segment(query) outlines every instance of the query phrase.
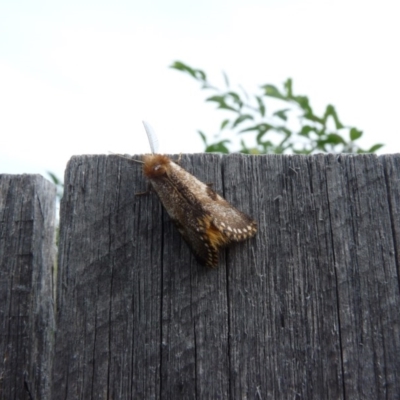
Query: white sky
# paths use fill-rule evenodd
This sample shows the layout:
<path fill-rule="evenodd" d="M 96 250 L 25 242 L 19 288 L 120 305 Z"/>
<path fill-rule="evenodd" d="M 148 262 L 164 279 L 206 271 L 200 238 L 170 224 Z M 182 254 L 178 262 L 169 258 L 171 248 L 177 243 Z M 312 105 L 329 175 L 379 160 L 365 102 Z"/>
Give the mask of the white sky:
<path fill-rule="evenodd" d="M 203 145 L 196 132 L 199 128 L 209 134 L 215 133 L 224 115 L 211 104 L 204 102 L 206 95 L 194 80 L 167 67 L 176 59 L 206 71 L 215 83 L 222 86 L 221 70 L 225 70 L 232 84 L 240 84 L 252 93 L 261 84 L 270 83 L 279 86 L 289 77 L 293 78 L 295 94 L 308 95 L 316 112 L 322 113 L 328 103 L 335 106 L 343 123 L 355 126 L 364 131 L 363 148 L 381 142 L 386 144 L 381 153 L 400 152 L 399 104 L 400 82 L 400 57 L 399 52 L 400 30 L 398 1 L 320 0 L 266 0 L 140 1 L 136 0 L 104 1 L 76 0 L 62 1 L 48 0 L 0 0 L 0 173 L 40 173 L 44 175 L 48 169 L 62 178 L 67 160 L 75 154 L 119 152 L 131 154 L 149 152 L 146 135 L 141 125 L 142 118 L 149 120 L 157 132 L 162 153 L 203 152 Z"/>

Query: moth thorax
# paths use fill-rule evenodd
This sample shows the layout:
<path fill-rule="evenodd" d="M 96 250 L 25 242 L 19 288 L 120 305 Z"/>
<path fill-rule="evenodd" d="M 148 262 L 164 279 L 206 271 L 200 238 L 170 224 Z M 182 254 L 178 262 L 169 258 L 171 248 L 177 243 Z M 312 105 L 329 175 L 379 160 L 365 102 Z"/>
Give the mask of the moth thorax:
<path fill-rule="evenodd" d="M 160 177 L 166 174 L 168 168 L 170 168 L 169 163 L 170 165 L 170 160 L 167 156 L 150 154 L 143 156 L 143 172 L 146 177 L 150 179 L 154 179 L 155 178 Z"/>

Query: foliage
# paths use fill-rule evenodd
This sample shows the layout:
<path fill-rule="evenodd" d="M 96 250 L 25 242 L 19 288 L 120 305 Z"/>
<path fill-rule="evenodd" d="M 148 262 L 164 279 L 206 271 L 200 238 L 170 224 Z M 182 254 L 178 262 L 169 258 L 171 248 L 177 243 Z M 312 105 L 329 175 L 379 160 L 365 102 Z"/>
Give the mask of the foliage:
<path fill-rule="evenodd" d="M 49 171 L 47 171 L 47 173 L 50 178 L 51 182 L 55 184 L 57 189 L 57 197 L 58 201 L 62 199 L 64 186 L 60 178 L 57 177 L 53 172 Z"/>
<path fill-rule="evenodd" d="M 198 131 L 206 147 L 205 152 L 231 153 L 232 140 L 226 138 L 228 133 L 228 137 L 232 138 L 232 132 L 240 137 L 240 152 L 253 154 L 270 153 L 281 154 L 285 153 L 308 154 L 319 152 L 344 153 L 372 153 L 381 148 L 383 144 L 376 144 L 365 151 L 356 143 L 361 137 L 364 132 L 354 127 L 345 126 L 340 120 L 334 106 L 328 104 L 322 116 L 317 116 L 312 109 L 308 97 L 294 94 L 292 79 L 288 78 L 281 89 L 271 84 L 260 85 L 260 93 L 249 96 L 243 88 L 238 91 L 231 90 L 228 77 L 224 74 L 226 89 L 220 89 L 212 85 L 207 79 L 206 73 L 202 70 L 193 68 L 177 60 L 170 67 L 187 74 L 200 83 L 203 89 L 211 90 L 213 94 L 205 100 L 213 103 L 221 110 L 225 110 L 229 117 L 222 121 L 214 142 L 209 143 L 205 133 Z M 251 134 L 252 144 L 248 144 L 249 134 Z M 266 99 L 269 103 L 267 109 Z"/>

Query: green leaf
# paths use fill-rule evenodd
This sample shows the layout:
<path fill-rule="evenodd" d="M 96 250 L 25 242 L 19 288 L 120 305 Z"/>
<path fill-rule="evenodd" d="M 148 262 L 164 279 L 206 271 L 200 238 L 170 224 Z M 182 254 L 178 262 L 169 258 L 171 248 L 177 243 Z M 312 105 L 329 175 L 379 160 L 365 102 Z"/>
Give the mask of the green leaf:
<path fill-rule="evenodd" d="M 244 133 L 254 131 L 258 131 L 258 129 L 259 131 L 258 126 L 254 126 L 252 127 L 246 128 L 239 131 L 239 133 Z"/>
<path fill-rule="evenodd" d="M 373 153 L 380 149 L 380 148 L 384 147 L 384 144 L 376 144 L 372 146 L 367 152 L 369 153 Z"/>
<path fill-rule="evenodd" d="M 206 152 L 217 152 L 227 154 L 229 153 L 229 150 L 225 144 L 226 143 L 230 143 L 230 140 L 223 140 L 221 141 L 208 146 L 207 147 L 205 151 Z"/>
<path fill-rule="evenodd" d="M 335 106 L 329 105 L 326 108 L 323 119 L 325 124 L 330 116 L 334 119 L 336 129 L 340 129 L 344 128 L 343 124 L 341 123 L 339 119 L 336 111 L 334 107 Z"/>
<path fill-rule="evenodd" d="M 256 100 L 257 100 L 260 113 L 263 118 L 265 116 L 265 112 L 266 110 L 265 106 L 261 97 L 257 96 L 255 96 Z"/>
<path fill-rule="evenodd" d="M 175 69 L 179 71 L 188 73 L 190 75 L 197 80 L 206 81 L 206 76 L 205 72 L 199 69 L 194 69 L 187 65 L 179 61 L 175 61 L 170 67 L 170 68 Z"/>
<path fill-rule="evenodd" d="M 326 147 L 326 141 L 324 138 L 323 140 L 319 139 L 315 141 L 316 145 L 316 149 L 321 150 L 325 152 L 327 152 Z"/>
<path fill-rule="evenodd" d="M 222 130 L 228 125 L 230 121 L 229 119 L 226 119 L 221 123 L 220 130 Z"/>
<path fill-rule="evenodd" d="M 281 119 L 285 121 L 287 121 L 287 118 L 286 113 L 291 110 L 290 108 L 286 108 L 286 109 L 279 110 L 273 113 L 274 116 L 276 116 Z"/>
<path fill-rule="evenodd" d="M 289 99 L 293 98 L 292 85 L 292 80 L 293 79 L 289 78 L 284 82 L 284 86 L 286 90 L 286 97 Z"/>
<path fill-rule="evenodd" d="M 56 186 L 56 196 L 60 201 L 63 196 L 63 190 L 64 186 L 62 181 L 53 173 L 51 171 L 47 171 L 47 173 L 52 181 Z"/>
<path fill-rule="evenodd" d="M 218 104 L 218 108 L 221 109 L 225 109 L 237 112 L 240 111 L 228 105 L 224 96 L 216 95 L 214 96 L 212 96 L 206 99 L 207 102 L 214 102 Z"/>
<path fill-rule="evenodd" d="M 241 146 L 240 152 L 246 154 L 250 154 L 250 149 L 248 148 L 247 147 L 243 139 L 241 139 L 240 143 L 242 147 Z"/>
<path fill-rule="evenodd" d="M 256 140 L 257 144 L 262 145 L 263 145 L 264 142 L 262 140 L 263 136 L 269 131 L 267 130 L 263 130 L 265 131 L 259 131 L 259 132 L 256 137 Z"/>
<path fill-rule="evenodd" d="M 283 133 L 288 137 L 290 137 L 292 135 L 292 131 L 291 131 L 287 128 L 283 126 L 278 126 L 280 127 L 275 127 L 275 128 L 278 132 L 282 132 Z"/>
<path fill-rule="evenodd" d="M 272 126 L 272 125 L 265 123 L 260 123 L 262 124 L 258 124 L 252 127 L 247 128 L 239 131 L 239 133 L 244 133 L 254 131 L 262 132 L 266 132 L 273 127 Z"/>
<path fill-rule="evenodd" d="M 207 146 L 207 142 L 206 135 L 201 131 L 199 130 L 197 131 L 200 136 L 202 139 L 205 146 Z"/>
<path fill-rule="evenodd" d="M 47 171 L 47 173 L 51 179 L 52 181 L 55 185 L 63 187 L 62 181 L 53 173 L 51 171 Z"/>
<path fill-rule="evenodd" d="M 281 99 L 285 99 L 285 95 L 284 97 L 275 86 L 269 84 L 261 86 L 262 89 L 264 89 L 264 95 L 270 97 L 278 98 Z"/>
<path fill-rule="evenodd" d="M 240 106 L 238 107 L 242 107 L 243 103 L 243 102 L 240 97 L 236 92 L 232 92 L 232 91 L 227 93 L 227 96 L 231 97 L 234 102 Z"/>
<path fill-rule="evenodd" d="M 351 127 L 349 134 L 351 142 L 352 141 L 354 141 L 358 139 L 362 136 L 363 132 L 353 127 L 352 129 Z"/>
<path fill-rule="evenodd" d="M 291 98 L 293 99 L 292 100 L 298 104 L 308 115 L 313 116 L 313 112 L 311 106 L 310 106 L 308 97 L 304 96 L 295 96 Z"/>
<path fill-rule="evenodd" d="M 225 97 L 220 95 L 216 95 L 206 98 L 206 101 L 209 102 L 225 103 Z"/>
<path fill-rule="evenodd" d="M 345 140 L 338 134 L 334 133 L 330 133 L 332 134 L 328 134 L 326 139 L 325 142 L 326 143 L 337 145 L 338 144 L 346 144 Z"/>
<path fill-rule="evenodd" d="M 170 68 L 175 69 L 181 71 L 188 72 L 192 74 L 194 71 L 194 69 L 193 69 L 187 65 L 182 62 L 178 61 L 175 61 L 171 66 L 170 64 Z"/>
<path fill-rule="evenodd" d="M 313 127 L 308 125 L 304 125 L 301 129 L 299 133 L 300 136 L 303 136 L 309 138 L 309 134 L 310 132 L 314 132 L 317 130 Z"/>
<path fill-rule="evenodd" d="M 320 124 L 325 125 L 323 119 L 316 116 L 312 112 L 305 112 L 303 116 L 303 118 L 311 121 L 316 122 Z"/>
<path fill-rule="evenodd" d="M 248 114 L 243 114 L 245 115 L 240 115 L 233 123 L 232 128 L 234 128 L 240 124 L 244 121 L 248 120 L 252 120 L 254 119 L 252 115 Z"/>

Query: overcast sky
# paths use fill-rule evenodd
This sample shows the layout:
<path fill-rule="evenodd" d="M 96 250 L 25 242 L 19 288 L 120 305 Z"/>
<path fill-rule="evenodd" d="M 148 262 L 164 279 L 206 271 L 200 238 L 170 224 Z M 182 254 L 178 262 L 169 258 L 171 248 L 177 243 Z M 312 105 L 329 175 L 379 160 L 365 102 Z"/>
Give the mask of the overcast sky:
<path fill-rule="evenodd" d="M 250 93 L 263 83 L 279 85 L 289 77 L 293 78 L 295 93 L 308 95 L 317 112 L 321 113 L 327 104 L 334 104 L 344 124 L 355 126 L 364 131 L 363 146 L 367 147 L 378 142 L 387 144 L 380 153 L 400 152 L 399 103 L 400 83 L 400 63 L 399 48 L 400 30 L 398 1 L 319 0 L 313 1 L 276 0 L 134 1 L 130 0 L 110 1 L 0 0 L 0 173 L 45 173 L 49 170 L 62 177 L 67 160 L 75 154 L 119 152 L 131 154 L 149 152 L 146 136 L 141 125 L 141 119 L 148 119 L 157 131 L 161 153 L 202 152 L 203 146 L 196 132 L 199 128 L 208 133 L 215 133 L 223 116 L 204 100 L 206 95 L 191 78 L 168 68 L 174 60 L 179 60 L 205 70 L 216 84 L 222 84 L 221 71 L 225 71 L 233 84 L 242 84 Z"/>

